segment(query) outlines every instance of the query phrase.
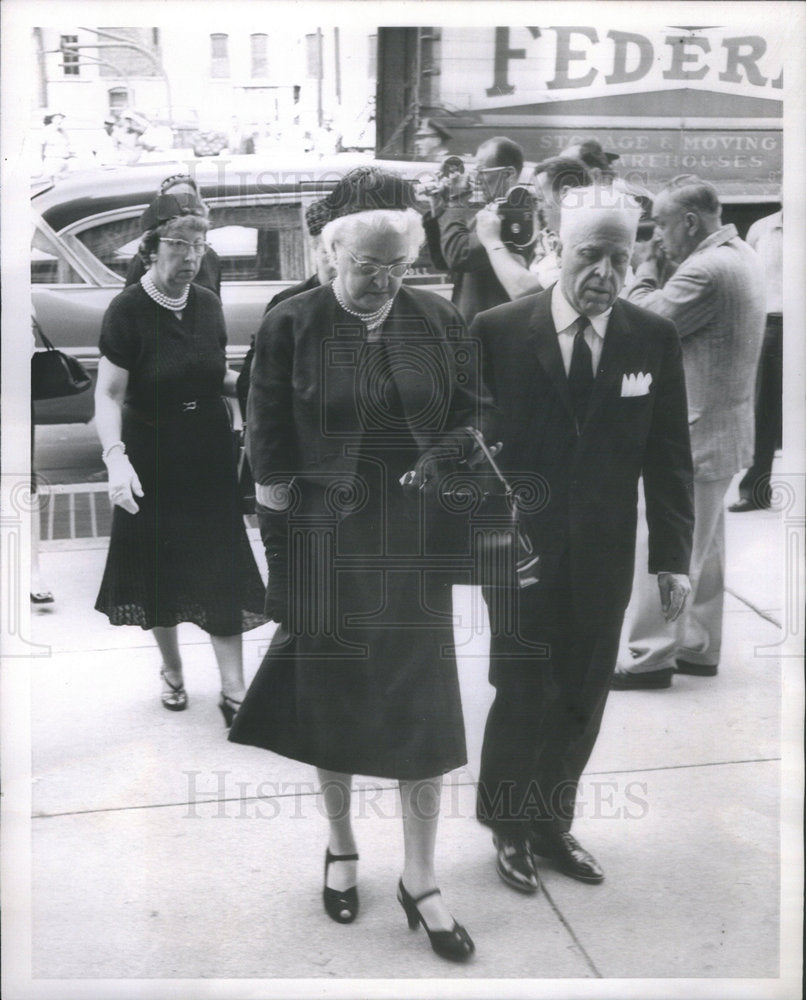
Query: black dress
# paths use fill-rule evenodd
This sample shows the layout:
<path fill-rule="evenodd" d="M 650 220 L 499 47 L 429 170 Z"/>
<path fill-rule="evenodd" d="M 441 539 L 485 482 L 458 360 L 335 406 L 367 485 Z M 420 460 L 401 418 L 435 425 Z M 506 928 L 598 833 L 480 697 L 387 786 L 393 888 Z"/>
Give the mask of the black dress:
<path fill-rule="evenodd" d="M 232 727 L 231 741 L 258 746 L 329 770 L 401 779 L 420 779 L 448 772 L 466 763 L 466 746 L 454 647 L 451 595 L 453 574 L 422 557 L 426 547 L 418 504 L 405 496 L 398 480 L 413 467 L 422 450 L 407 429 L 385 343 L 367 343 L 359 330 L 354 378 L 329 380 L 330 392 L 322 393 L 323 421 L 341 425 L 334 439 L 359 455 L 353 479 L 300 476 L 293 482 L 294 508 L 289 518 L 292 590 L 290 622 L 278 629 Z M 296 353 L 300 356 L 309 331 L 356 327 L 356 320 L 333 305 L 330 288 L 295 296 L 295 311 L 304 317 L 305 332 L 297 330 Z M 428 324 L 442 331 L 446 322 L 462 327 L 457 313 L 442 299 L 424 316 L 419 308 L 411 320 L 413 295 L 397 308 L 400 323 Z M 361 410 L 358 435 L 353 437 L 341 418 L 352 400 Z M 255 366 L 272 363 L 259 346 Z M 289 371 L 288 376 L 305 396 L 304 381 Z M 419 353 L 416 344 L 404 354 L 409 363 Z M 264 392 L 261 379 L 251 391 Z M 376 386 L 377 392 L 360 390 L 365 385 Z"/>
<path fill-rule="evenodd" d="M 209 290 L 192 285 L 182 318 L 156 304 L 137 283 L 127 288 L 113 300 L 105 314 L 100 341 L 101 355 L 130 373 L 123 415 L 122 438 L 145 493 L 134 516 L 115 505 L 107 562 L 96 606 L 114 624 L 170 627 L 184 621 L 193 622 L 212 635 L 234 635 L 263 624 L 264 588 L 246 535 L 239 504 L 229 411 L 221 394 L 226 369 L 224 320 L 220 302 Z"/>

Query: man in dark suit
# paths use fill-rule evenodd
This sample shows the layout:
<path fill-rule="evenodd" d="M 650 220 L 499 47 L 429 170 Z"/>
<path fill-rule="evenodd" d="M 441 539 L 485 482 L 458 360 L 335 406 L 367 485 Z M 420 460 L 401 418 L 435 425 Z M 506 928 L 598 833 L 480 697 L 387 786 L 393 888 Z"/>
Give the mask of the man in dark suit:
<path fill-rule="evenodd" d="M 540 582 L 519 590 L 513 580 L 485 592 L 491 623 L 490 680 L 497 690 L 485 731 L 477 799 L 477 818 L 493 830 L 499 875 L 512 887 L 528 893 L 538 889 L 535 855 L 548 856 L 564 873 L 586 882 L 602 881 L 602 869 L 570 834 L 580 776 L 590 756 L 599 728 L 616 660 L 621 625 L 632 584 L 639 475 L 644 477 L 650 538 L 649 571 L 657 574 L 662 610 L 670 620 L 680 614 L 689 590 L 688 573 L 692 534 L 692 468 L 680 343 L 673 323 L 618 298 L 630 260 L 639 213 L 631 198 L 604 187 L 569 190 L 563 202 L 561 229 L 561 278 L 552 288 L 478 314 L 470 332 L 482 342 L 485 381 L 502 413 L 494 437 L 504 443 L 499 461 L 514 483 L 520 473 L 544 478 L 539 498 L 522 508 L 521 524 L 540 556 Z"/>
<path fill-rule="evenodd" d="M 466 173 L 455 174 L 451 179 L 447 209 L 436 217 L 439 225 L 442 257 L 450 270 L 454 285 L 452 300 L 468 325 L 478 312 L 508 301 L 510 296 L 494 272 L 488 251 L 478 238 L 475 231 L 475 216 L 485 203 L 504 197 L 511 188 L 518 183 L 524 162 L 523 150 L 518 144 L 504 137 L 495 137 L 481 144 L 476 152 L 476 177 L 480 189 L 476 194 L 477 200 L 473 204 L 468 198 Z"/>

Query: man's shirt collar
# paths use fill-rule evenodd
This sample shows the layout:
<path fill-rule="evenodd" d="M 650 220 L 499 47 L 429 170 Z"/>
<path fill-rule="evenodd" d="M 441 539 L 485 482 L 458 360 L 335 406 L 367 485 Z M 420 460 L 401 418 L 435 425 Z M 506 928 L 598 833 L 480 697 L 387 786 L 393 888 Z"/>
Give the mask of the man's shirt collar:
<path fill-rule="evenodd" d="M 552 293 L 551 309 L 555 330 L 559 333 L 565 330 L 574 323 L 580 314 L 577 309 L 570 304 L 561 289 L 559 281 L 554 286 Z M 612 305 L 606 312 L 594 317 L 589 317 L 589 324 L 600 338 L 604 338 L 612 309 Z"/>

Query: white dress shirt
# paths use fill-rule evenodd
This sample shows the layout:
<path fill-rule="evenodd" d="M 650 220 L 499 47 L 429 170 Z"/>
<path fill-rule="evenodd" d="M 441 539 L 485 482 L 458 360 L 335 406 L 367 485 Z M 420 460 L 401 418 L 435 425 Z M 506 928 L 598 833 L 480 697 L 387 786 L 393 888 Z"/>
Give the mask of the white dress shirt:
<path fill-rule="evenodd" d="M 756 221 L 748 230 L 746 241 L 756 252 L 761 259 L 765 283 L 767 313 L 782 314 L 783 290 L 782 292 L 783 252 L 782 212 L 780 211 Z"/>
<path fill-rule="evenodd" d="M 558 333 L 558 340 L 563 360 L 566 376 L 569 373 L 576 329 L 576 321 L 580 314 L 567 300 L 562 292 L 558 281 L 552 292 L 551 309 L 553 322 Z M 597 373 L 601 356 L 606 329 L 612 308 L 597 316 L 588 318 L 588 325 L 584 333 L 585 340 L 591 351 L 593 374 Z"/>

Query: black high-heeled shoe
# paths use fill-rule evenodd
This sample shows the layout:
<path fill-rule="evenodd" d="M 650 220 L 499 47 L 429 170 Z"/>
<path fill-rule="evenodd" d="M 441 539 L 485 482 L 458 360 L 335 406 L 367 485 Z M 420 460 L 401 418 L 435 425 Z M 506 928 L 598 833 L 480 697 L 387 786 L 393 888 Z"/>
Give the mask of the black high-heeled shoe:
<path fill-rule="evenodd" d="M 420 923 L 428 935 L 433 951 L 444 958 L 455 961 L 466 961 L 473 953 L 476 947 L 465 928 L 454 920 L 453 929 L 447 930 L 433 931 L 428 927 L 419 910 L 417 904 L 427 898 L 440 893 L 441 889 L 435 888 L 427 891 L 416 897 L 412 897 L 405 888 L 401 879 L 399 881 L 397 897 L 406 914 L 410 929 L 415 930 Z"/>
<path fill-rule="evenodd" d="M 163 667 L 160 672 L 160 676 L 169 690 L 161 692 L 161 702 L 164 707 L 171 711 L 182 711 L 187 708 L 188 700 L 186 691 L 182 682 L 177 686 L 170 681 L 166 674 L 166 669 Z"/>
<path fill-rule="evenodd" d="M 242 703 L 221 692 L 221 694 L 218 706 L 221 711 L 224 718 L 226 728 L 230 728 L 239 708 L 241 707 Z"/>
<path fill-rule="evenodd" d="M 328 868 L 332 862 L 347 861 L 356 861 L 360 858 L 357 853 L 344 855 L 332 855 L 328 847 L 326 851 L 324 877 L 323 902 L 326 913 L 336 922 L 346 924 L 353 922 L 357 916 L 359 905 L 357 885 L 344 890 L 336 890 L 327 886 L 327 880 Z"/>

